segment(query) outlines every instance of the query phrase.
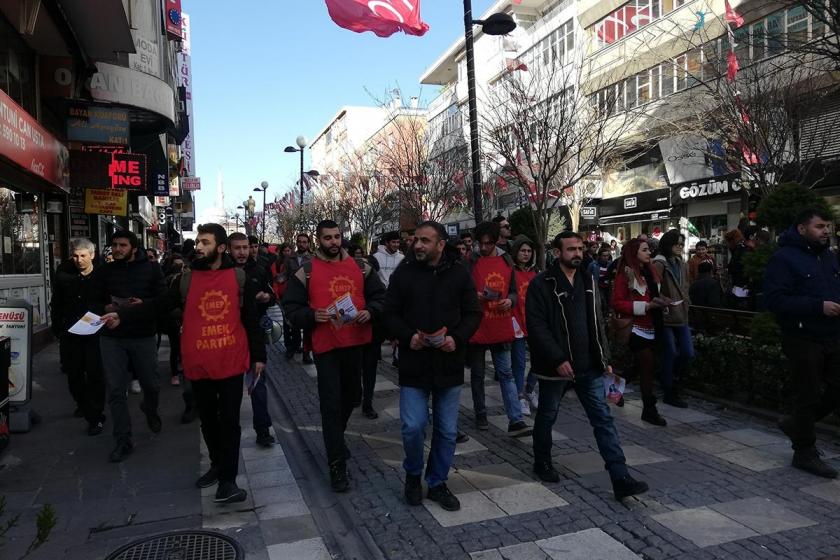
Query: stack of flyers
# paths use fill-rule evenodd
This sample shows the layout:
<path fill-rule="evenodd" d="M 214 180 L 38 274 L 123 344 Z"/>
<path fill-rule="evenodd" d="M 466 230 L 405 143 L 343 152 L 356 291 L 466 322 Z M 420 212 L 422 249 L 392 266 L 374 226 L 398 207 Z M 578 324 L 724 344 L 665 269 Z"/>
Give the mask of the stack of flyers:
<path fill-rule="evenodd" d="M 358 310 L 353 302 L 349 293 L 346 293 L 335 301 L 328 309 L 333 317 L 332 322 L 338 327 L 342 326 L 355 320 L 358 314 Z"/>
<path fill-rule="evenodd" d="M 483 292 L 484 298 L 491 301 L 495 301 L 501 299 L 501 292 L 497 291 L 485 286 Z"/>
<path fill-rule="evenodd" d="M 432 333 L 426 333 L 422 331 L 418 331 L 418 333 L 426 344 L 433 347 L 438 348 L 444 344 L 448 328 L 444 327 Z"/>

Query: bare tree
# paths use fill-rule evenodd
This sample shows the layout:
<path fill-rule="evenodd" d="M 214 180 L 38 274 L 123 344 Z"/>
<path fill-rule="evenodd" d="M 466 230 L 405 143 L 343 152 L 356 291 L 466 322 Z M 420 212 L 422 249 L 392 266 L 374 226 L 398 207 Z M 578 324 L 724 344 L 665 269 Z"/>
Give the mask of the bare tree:
<path fill-rule="evenodd" d="M 801 18 L 806 13 L 811 17 L 810 35 L 807 30 L 807 22 L 805 33 L 794 34 L 788 38 L 788 47 L 799 52 L 810 53 L 831 60 L 835 70 L 840 70 L 840 26 L 840 2 L 836 0 L 782 0 L 779 4 L 792 10 L 794 17 Z"/>

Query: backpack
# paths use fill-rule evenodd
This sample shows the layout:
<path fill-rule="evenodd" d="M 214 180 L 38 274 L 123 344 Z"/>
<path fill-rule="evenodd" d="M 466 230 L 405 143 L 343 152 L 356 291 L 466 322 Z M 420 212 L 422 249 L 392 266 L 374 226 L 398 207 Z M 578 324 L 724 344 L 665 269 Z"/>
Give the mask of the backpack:
<path fill-rule="evenodd" d="M 178 281 L 182 305 L 186 302 L 188 290 L 190 285 L 192 269 L 187 269 L 182 272 Z M 237 282 L 239 289 L 239 302 L 241 308 L 244 303 L 244 291 L 247 279 L 245 271 L 241 268 L 237 267 L 234 269 Z"/>

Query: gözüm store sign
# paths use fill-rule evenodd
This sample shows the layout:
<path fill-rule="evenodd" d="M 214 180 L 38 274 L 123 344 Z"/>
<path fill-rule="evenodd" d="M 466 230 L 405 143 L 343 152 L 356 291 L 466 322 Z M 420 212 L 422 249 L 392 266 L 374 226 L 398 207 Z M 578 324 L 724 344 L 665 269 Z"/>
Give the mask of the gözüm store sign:
<path fill-rule="evenodd" d="M 737 196 L 744 192 L 739 180 L 721 180 L 701 183 L 695 183 L 674 187 L 672 191 L 671 198 L 672 205 L 683 204 L 688 202 Z"/>

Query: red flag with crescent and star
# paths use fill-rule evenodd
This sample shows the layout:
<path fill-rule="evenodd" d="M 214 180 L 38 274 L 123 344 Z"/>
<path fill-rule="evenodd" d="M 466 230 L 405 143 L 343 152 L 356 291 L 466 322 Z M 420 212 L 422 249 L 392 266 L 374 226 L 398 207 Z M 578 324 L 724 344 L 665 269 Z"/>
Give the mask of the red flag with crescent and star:
<path fill-rule="evenodd" d="M 420 0 L 325 0 L 331 18 L 340 27 L 359 33 L 370 31 L 380 37 L 388 37 L 400 30 L 408 35 L 423 36 L 430 27 L 422 21 L 420 14 Z"/>

